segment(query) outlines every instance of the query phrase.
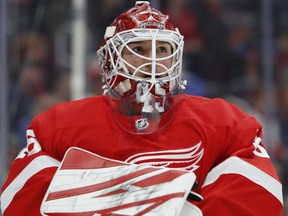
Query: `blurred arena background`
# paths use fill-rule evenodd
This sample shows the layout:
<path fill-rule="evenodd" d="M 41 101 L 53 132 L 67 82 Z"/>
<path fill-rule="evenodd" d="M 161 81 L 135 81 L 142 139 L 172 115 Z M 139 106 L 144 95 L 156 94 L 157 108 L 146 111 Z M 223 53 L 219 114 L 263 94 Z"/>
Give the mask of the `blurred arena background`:
<path fill-rule="evenodd" d="M 222 97 L 254 115 L 264 126 L 264 141 L 275 165 L 283 184 L 284 201 L 286 208 L 284 215 L 288 215 L 287 211 L 288 197 L 288 0 L 151 0 L 151 5 L 171 15 L 173 21 L 185 38 L 184 63 L 184 68 L 188 85 L 185 93 L 209 97 Z M 0 174 L 1 178 L 0 185 L 4 182 L 9 166 L 20 150 L 26 145 L 25 130 L 33 116 L 62 101 L 73 100 L 93 95 L 102 94 L 100 74 L 95 59 L 95 53 L 102 40 L 105 28 L 112 22 L 114 17 L 135 4 L 135 0 L 1 0 L 0 9 Z"/>

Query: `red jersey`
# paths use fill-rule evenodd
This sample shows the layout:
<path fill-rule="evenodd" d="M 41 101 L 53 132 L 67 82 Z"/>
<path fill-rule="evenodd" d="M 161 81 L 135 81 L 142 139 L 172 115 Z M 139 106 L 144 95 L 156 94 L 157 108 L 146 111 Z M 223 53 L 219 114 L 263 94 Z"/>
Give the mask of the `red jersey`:
<path fill-rule="evenodd" d="M 27 131 L 27 147 L 21 152 L 13 163 L 7 180 L 2 189 L 1 196 L 1 206 L 4 216 L 13 215 L 40 215 L 41 202 L 57 168 L 65 153 L 72 146 L 82 148 L 107 158 L 138 164 L 144 163 L 156 166 L 163 166 L 190 170 L 195 173 L 198 187 L 194 190 L 203 197 L 203 201 L 193 203 L 200 208 L 205 216 L 216 215 L 249 215 L 262 216 L 281 215 L 283 206 L 282 187 L 269 157 L 261 141 L 262 133 L 262 127 L 255 118 L 245 113 L 235 106 L 228 103 L 221 99 L 210 99 L 185 95 L 179 95 L 181 102 L 177 105 L 175 116 L 169 125 L 152 134 L 140 134 L 130 133 L 121 128 L 113 119 L 106 96 L 98 96 L 75 101 L 62 103 L 51 108 L 33 119 Z"/>

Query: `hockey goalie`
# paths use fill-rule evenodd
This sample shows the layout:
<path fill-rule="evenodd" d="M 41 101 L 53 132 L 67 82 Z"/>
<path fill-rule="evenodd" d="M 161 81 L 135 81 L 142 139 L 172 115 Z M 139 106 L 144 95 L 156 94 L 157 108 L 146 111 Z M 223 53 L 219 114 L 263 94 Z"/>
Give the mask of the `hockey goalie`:
<path fill-rule="evenodd" d="M 135 6 L 120 14 L 106 30 L 103 41 L 97 52 L 98 63 L 102 74 L 104 95 L 94 96 L 79 100 L 61 103 L 36 116 L 27 129 L 27 147 L 23 149 L 13 163 L 1 192 L 1 209 L 4 216 L 25 215 L 29 216 L 50 215 L 58 216 L 63 215 L 123 215 L 208 216 L 281 216 L 283 207 L 282 186 L 268 153 L 262 141 L 263 132 L 261 124 L 256 119 L 239 108 L 219 98 L 213 99 L 182 94 L 186 84 L 183 79 L 182 58 L 184 39 L 180 32 L 171 22 L 168 16 L 153 8 L 145 1 L 137 1 Z"/>

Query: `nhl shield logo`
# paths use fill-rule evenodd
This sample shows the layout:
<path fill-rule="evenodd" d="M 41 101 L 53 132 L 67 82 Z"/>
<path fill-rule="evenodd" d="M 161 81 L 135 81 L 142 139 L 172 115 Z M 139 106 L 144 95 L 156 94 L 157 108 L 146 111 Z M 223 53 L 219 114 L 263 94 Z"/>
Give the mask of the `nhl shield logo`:
<path fill-rule="evenodd" d="M 146 129 L 149 125 L 148 119 L 146 118 L 142 118 L 135 121 L 135 126 L 137 130 L 142 130 Z"/>

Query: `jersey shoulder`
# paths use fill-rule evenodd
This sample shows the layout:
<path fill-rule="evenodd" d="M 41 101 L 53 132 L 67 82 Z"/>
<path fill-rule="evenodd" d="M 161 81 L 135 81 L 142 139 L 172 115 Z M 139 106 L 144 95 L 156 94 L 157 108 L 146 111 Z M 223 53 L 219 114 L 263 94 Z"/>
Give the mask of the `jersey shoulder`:
<path fill-rule="evenodd" d="M 240 108 L 233 104 L 232 104 L 221 98 L 213 98 L 213 99 L 197 96 L 183 95 L 181 104 L 179 112 L 185 114 L 181 116 L 183 116 L 197 120 L 207 124 L 220 125 L 229 125 L 234 123 L 238 121 L 250 119 L 254 122 L 255 118 L 245 112 Z"/>
<path fill-rule="evenodd" d="M 73 101 L 63 102 L 56 105 L 41 113 L 34 118 L 35 121 L 49 121 L 57 120 L 57 122 L 62 122 L 62 123 L 66 122 L 72 124 L 77 124 L 77 122 L 84 120 L 85 122 L 94 119 L 94 115 L 97 119 L 101 120 L 102 119 L 98 117 L 104 116 L 99 114 L 101 114 L 107 110 L 107 104 L 105 98 L 105 96 L 94 96 L 96 97 L 91 97 Z"/>
<path fill-rule="evenodd" d="M 34 117 L 28 128 L 33 130 L 37 136 L 41 135 L 47 137 L 53 137 L 55 131 L 62 129 L 76 127 L 84 127 L 89 125 L 104 124 L 107 120 L 108 106 L 106 102 L 105 96 L 96 96 L 79 100 L 64 102 L 58 104 L 41 113 Z"/>

